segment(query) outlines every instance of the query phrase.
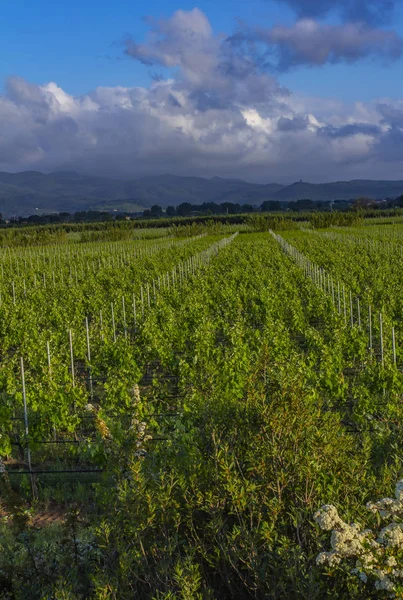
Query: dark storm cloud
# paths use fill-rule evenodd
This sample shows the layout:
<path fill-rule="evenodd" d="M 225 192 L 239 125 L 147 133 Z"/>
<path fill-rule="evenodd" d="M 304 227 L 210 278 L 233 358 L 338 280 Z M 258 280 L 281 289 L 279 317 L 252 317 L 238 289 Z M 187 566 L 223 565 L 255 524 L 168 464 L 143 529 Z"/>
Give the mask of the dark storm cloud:
<path fill-rule="evenodd" d="M 305 115 L 297 115 L 291 118 L 282 117 L 278 120 L 277 125 L 277 130 L 285 132 L 292 132 L 306 130 L 309 124 L 309 118 Z"/>
<path fill-rule="evenodd" d="M 382 122 L 393 127 L 403 128 L 403 110 L 397 108 L 389 104 L 383 103 L 378 103 L 377 108 L 382 117 Z"/>
<path fill-rule="evenodd" d="M 370 27 L 361 23 L 348 23 L 340 25 L 332 25 L 322 24 L 311 19 L 302 19 L 290 26 L 277 25 L 269 29 L 245 28 L 229 38 L 228 42 L 239 49 L 243 47 L 246 53 L 248 47 L 255 47 L 255 54 L 260 52 L 257 64 L 264 64 L 279 71 L 286 71 L 297 66 L 322 66 L 326 64 L 353 63 L 363 59 L 374 58 L 384 62 L 398 59 L 403 53 L 403 40 L 394 32 Z"/>
<path fill-rule="evenodd" d="M 287 4 L 290 8 L 294 10 L 299 17 L 318 18 L 324 17 L 333 12 L 340 15 L 344 19 L 348 21 L 353 21 L 366 23 L 372 25 L 381 25 L 389 23 L 393 15 L 394 10 L 397 4 L 397 0 L 277 0 L 278 3 Z"/>
<path fill-rule="evenodd" d="M 398 107 L 388 103 L 378 103 L 377 109 L 381 117 L 381 122 L 383 126 L 383 134 L 379 136 L 373 149 L 375 156 L 380 160 L 392 163 L 400 163 L 403 156 L 403 110 L 401 104 Z"/>
<path fill-rule="evenodd" d="M 393 125 L 378 139 L 373 149 L 373 153 L 377 160 L 381 160 L 384 164 L 393 162 L 401 164 L 403 153 L 403 130 L 399 127 Z"/>
<path fill-rule="evenodd" d="M 326 126 L 319 129 L 318 132 L 319 135 L 323 135 L 330 138 L 343 138 L 352 136 L 357 135 L 364 135 L 378 137 L 381 133 L 381 127 L 367 123 L 349 123 L 349 124 L 339 127 Z"/>

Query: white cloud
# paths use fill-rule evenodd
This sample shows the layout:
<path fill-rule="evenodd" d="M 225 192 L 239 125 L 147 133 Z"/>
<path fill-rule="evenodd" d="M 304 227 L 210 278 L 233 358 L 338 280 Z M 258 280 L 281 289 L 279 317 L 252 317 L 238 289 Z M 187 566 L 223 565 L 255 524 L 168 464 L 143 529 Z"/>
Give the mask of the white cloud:
<path fill-rule="evenodd" d="M 65 169 L 129 177 L 145 174 L 168 172 L 187 174 L 232 176 L 261 181 L 290 181 L 301 178 L 313 181 L 359 177 L 392 177 L 402 165 L 403 133 L 403 103 L 383 99 L 378 103 L 346 105 L 338 101 L 296 96 L 280 86 L 277 81 L 262 70 L 252 51 L 243 52 L 214 34 L 205 16 L 198 9 L 187 13 L 180 11 L 170 20 L 154 23 L 151 41 L 136 49 L 137 54 L 162 64 L 176 65 L 177 73 L 168 80 L 154 82 L 149 88 L 133 87 L 100 87 L 82 96 L 72 96 L 53 82 L 37 85 L 18 78 L 9 79 L 5 95 L 0 96 L 0 169 L 14 171 L 26 169 L 50 170 Z"/>

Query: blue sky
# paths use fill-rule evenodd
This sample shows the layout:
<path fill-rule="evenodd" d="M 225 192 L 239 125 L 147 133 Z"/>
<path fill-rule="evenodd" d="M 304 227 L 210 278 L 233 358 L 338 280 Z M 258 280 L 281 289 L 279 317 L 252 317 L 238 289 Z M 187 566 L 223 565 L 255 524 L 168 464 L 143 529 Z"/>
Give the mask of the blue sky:
<path fill-rule="evenodd" d="M 289 8 L 268 0 L 200 0 L 196 3 L 192 0 L 160 0 L 147 2 L 98 0 L 71 0 L 67 3 L 44 0 L 29 2 L 22 0 L 2 0 L 0 7 L 0 82 L 2 86 L 9 75 L 17 75 L 39 84 L 53 80 L 71 94 L 83 94 L 98 86 L 122 86 L 146 85 L 150 82 L 149 69 L 123 55 L 119 42 L 127 33 L 140 40 L 146 35 L 148 28 L 143 18 L 147 14 L 157 17 L 169 17 L 176 9 L 190 10 L 196 6 L 204 12 L 217 32 L 232 33 L 238 18 L 248 23 L 270 26 L 278 22 L 291 24 L 295 16 Z M 350 102 L 358 100 L 367 101 L 382 96 L 396 98 L 403 95 L 403 58 L 385 67 L 370 60 L 351 65 L 332 65 L 319 68 L 301 67 L 279 77 L 280 82 L 294 90 L 310 95 L 336 98 Z M 397 8 L 392 26 L 403 34 L 403 8 Z"/>
<path fill-rule="evenodd" d="M 362 178 L 403 179 L 403 6 L 400 0 L 380 0 L 199 0 L 156 0 L 145 3 L 126 0 L 70 0 L 69 4 L 46 0 L 1 0 L 0 11 L 0 169 L 12 171 L 31 169 L 46 171 L 68 169 L 126 177 L 170 172 L 186 175 L 243 177 L 248 180 L 291 182 L 301 177 L 308 181 Z"/>

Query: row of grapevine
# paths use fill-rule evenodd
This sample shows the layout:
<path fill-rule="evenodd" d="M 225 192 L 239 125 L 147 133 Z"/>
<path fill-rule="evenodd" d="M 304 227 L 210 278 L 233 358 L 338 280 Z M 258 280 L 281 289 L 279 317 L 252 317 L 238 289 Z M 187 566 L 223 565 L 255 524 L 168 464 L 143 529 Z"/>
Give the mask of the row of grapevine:
<path fill-rule="evenodd" d="M 320 233 L 288 232 L 277 238 L 268 233 L 239 235 L 222 243 L 207 237 L 141 260 L 120 274 L 119 285 L 107 268 L 91 281 L 79 280 L 71 295 L 61 288 L 57 298 L 70 318 L 59 317 L 52 297 L 44 293 L 2 308 L 14 327 L 2 328 L 1 416 L 5 415 L 3 435 L 13 432 L 2 456 L 15 490 L 11 472 L 18 453 L 17 439 L 24 450 L 29 442 L 32 471 L 86 466 L 97 469 L 98 484 L 91 493 L 91 509 L 87 503 L 86 524 L 74 538 L 73 554 L 67 571 L 60 560 L 52 571 L 43 545 L 35 543 L 36 569 L 30 579 L 19 569 L 6 568 L 6 551 L 0 555 L 0 578 L 22 597 L 59 597 L 62 583 L 72 597 L 135 598 L 179 597 L 210 598 L 298 598 L 319 600 L 328 596 L 357 600 L 369 596 L 363 582 L 331 580 L 314 561 L 327 542 L 312 518 L 319 506 L 331 502 L 359 519 L 364 501 L 392 488 L 401 467 L 403 375 L 394 364 L 389 332 L 396 324 L 389 312 L 379 305 L 372 289 L 365 296 L 357 281 L 344 245 L 339 246 L 339 265 L 333 268 L 331 252 L 323 251 Z M 22 318 L 32 304 L 31 319 L 42 311 L 41 335 Z M 39 498 L 50 495 L 45 474 L 34 481 Z M 380 353 L 378 312 L 383 312 L 384 360 L 373 360 Z M 372 354 L 370 350 L 368 303 L 372 308 Z M 22 373 L 24 377 L 28 435 L 25 430 Z M 396 344 L 397 366 L 401 365 L 401 346 Z M 53 561 L 66 550 L 56 545 Z M 99 300 L 81 301 L 91 291 Z M 75 302 L 79 308 L 71 321 Z"/>

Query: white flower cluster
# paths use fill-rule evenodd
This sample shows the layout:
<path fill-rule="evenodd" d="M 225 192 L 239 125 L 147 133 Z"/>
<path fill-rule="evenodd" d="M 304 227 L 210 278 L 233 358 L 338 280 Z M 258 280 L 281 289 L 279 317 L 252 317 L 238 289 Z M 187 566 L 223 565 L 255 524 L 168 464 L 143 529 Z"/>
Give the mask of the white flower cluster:
<path fill-rule="evenodd" d="M 153 438 L 152 436 L 147 434 L 146 431 L 147 424 L 144 422 L 140 422 L 138 419 L 134 418 L 132 420 L 132 424 L 130 429 L 135 431 L 137 437 L 136 446 L 137 449 L 135 453 L 135 457 L 141 457 L 146 455 L 147 453 L 144 447 L 145 442 Z"/>
<path fill-rule="evenodd" d="M 146 433 L 147 424 L 138 420 L 137 418 L 133 418 L 131 423 L 130 430 L 135 433 L 137 439 L 136 444 L 136 448 L 135 457 L 144 457 L 147 453 L 144 447 L 145 442 L 153 438 Z M 133 385 L 133 402 L 136 407 L 141 401 L 140 389 L 138 384 Z"/>
<path fill-rule="evenodd" d="M 141 399 L 140 393 L 140 389 L 138 384 L 135 384 L 133 387 L 133 395 L 134 403 L 135 405 L 139 403 Z"/>
<path fill-rule="evenodd" d="M 381 519 L 393 519 L 390 523 L 381 528 L 378 532 L 363 528 L 357 523 L 349 524 L 343 521 L 339 516 L 336 508 L 331 505 L 324 505 L 314 516 L 314 520 L 318 523 L 322 530 L 331 531 L 331 552 L 321 552 L 317 557 L 317 564 L 332 567 L 339 565 L 346 560 L 351 573 L 356 575 L 365 584 L 373 582 L 376 590 L 383 591 L 390 597 L 396 597 L 397 588 L 403 591 L 403 521 L 403 479 L 396 484 L 395 498 L 385 498 L 375 503 L 369 502 L 366 507 L 373 513 L 378 513 Z"/>

